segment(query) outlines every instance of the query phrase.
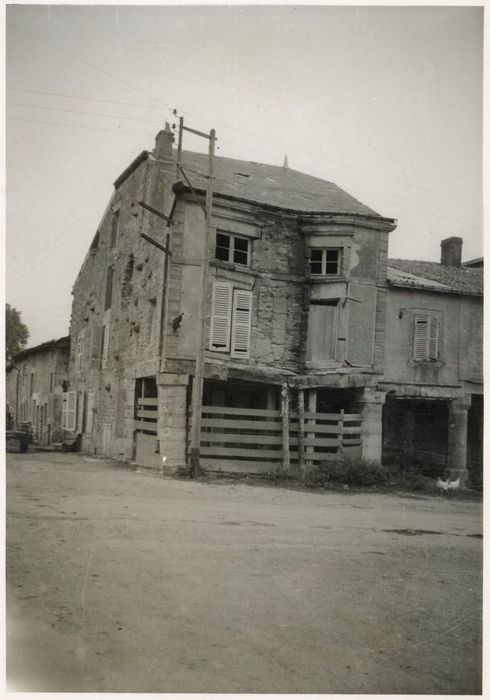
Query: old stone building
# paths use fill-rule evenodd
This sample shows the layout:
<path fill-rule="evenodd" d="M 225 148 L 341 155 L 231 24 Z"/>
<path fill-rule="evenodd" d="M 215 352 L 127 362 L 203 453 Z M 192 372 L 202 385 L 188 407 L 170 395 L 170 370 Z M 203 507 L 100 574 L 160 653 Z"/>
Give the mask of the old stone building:
<path fill-rule="evenodd" d="M 386 393 L 384 436 L 384 455 L 386 460 L 396 455 L 437 471 L 436 467 L 448 467 L 451 475 L 458 475 L 466 464 L 472 483 L 481 483 L 483 459 L 483 278 L 481 266 L 461 265 L 462 239 L 452 237 L 441 242 L 441 263 L 389 259 L 388 276 L 389 287 L 386 322 L 386 344 L 384 377 L 380 385 Z"/>
<path fill-rule="evenodd" d="M 70 340 L 68 336 L 56 340 L 52 340 L 21 351 L 15 355 L 7 368 L 6 377 L 6 397 L 8 409 L 16 425 L 31 423 L 34 440 L 41 445 L 48 445 L 61 439 L 62 435 L 62 421 L 63 399 L 68 387 L 68 368 L 70 352 Z"/>
<path fill-rule="evenodd" d="M 79 407 L 76 419 L 84 450 L 171 470 L 187 464 L 191 419 L 191 393 L 200 336 L 199 321 L 203 259 L 208 257 L 210 278 L 204 303 L 206 333 L 201 443 L 202 464 L 205 468 L 248 471 L 269 470 L 287 461 L 299 465 L 351 453 L 379 460 L 382 452 L 382 416 L 387 392 L 385 362 L 387 299 L 395 288 L 387 273 L 388 233 L 395 228 L 395 222 L 376 213 L 333 184 L 287 168 L 216 157 L 214 165 L 214 191 L 209 248 L 205 257 L 205 200 L 207 156 L 182 151 L 183 171 L 178 171 L 172 133 L 168 127 L 157 135 L 154 152 L 145 151 L 116 179 L 114 193 L 74 285 L 71 326 L 70 403 Z M 169 256 L 142 238 L 144 233 L 172 252 Z M 155 212 L 171 217 L 170 227 Z"/>

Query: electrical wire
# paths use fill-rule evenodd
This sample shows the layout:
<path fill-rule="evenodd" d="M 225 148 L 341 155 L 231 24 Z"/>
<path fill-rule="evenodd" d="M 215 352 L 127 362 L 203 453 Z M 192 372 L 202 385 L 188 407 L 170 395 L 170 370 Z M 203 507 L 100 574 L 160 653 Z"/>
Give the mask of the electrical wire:
<path fill-rule="evenodd" d="M 115 119 L 126 119 L 134 121 L 143 122 L 154 124 L 159 124 L 161 120 L 150 120 L 139 117 L 108 114 L 97 112 L 91 112 L 83 110 L 77 110 L 68 108 L 48 106 L 39 105 L 23 103 L 10 102 L 6 101 L 7 106 L 14 106 L 41 109 L 52 111 L 58 111 L 94 116 L 98 116 Z"/>

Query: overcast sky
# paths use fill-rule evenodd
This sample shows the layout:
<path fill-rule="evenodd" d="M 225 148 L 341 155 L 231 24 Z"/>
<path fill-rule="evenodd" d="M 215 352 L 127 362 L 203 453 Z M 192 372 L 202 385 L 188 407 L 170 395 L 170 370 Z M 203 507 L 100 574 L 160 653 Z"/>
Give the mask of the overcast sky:
<path fill-rule="evenodd" d="M 482 256 L 481 182 L 483 10 L 477 7 L 354 7 L 336 6 L 216 7 L 11 5 L 7 9 L 7 301 L 19 310 L 31 333 L 30 346 L 68 333 L 72 285 L 113 189 L 114 179 L 142 149 L 152 149 L 155 135 L 176 108 L 184 114 L 187 124 L 201 130 L 216 128 L 220 155 L 281 165 L 287 153 L 290 167 L 334 182 L 384 216 L 398 219 L 398 227 L 390 236 L 389 256 L 440 261 L 440 240 L 452 235 L 464 238 L 463 259 Z M 203 151 L 201 140 L 186 136 L 185 148 Z"/>

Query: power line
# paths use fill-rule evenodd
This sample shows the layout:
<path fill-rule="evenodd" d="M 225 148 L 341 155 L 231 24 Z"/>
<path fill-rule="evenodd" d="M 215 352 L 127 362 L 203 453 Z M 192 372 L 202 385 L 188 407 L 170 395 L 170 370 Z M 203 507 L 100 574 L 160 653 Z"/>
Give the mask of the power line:
<path fill-rule="evenodd" d="M 47 41 L 29 30 L 16 24 L 17 27 L 29 34 L 41 42 L 83 63 L 115 80 L 137 92 L 169 109 L 173 109 L 172 106 L 147 93 L 90 61 Z M 364 168 L 336 159 L 328 158 L 330 162 L 338 163 L 357 170 L 406 186 L 433 194 L 459 202 L 466 206 L 470 206 L 467 202 L 421 186 L 404 181 Z M 182 114 L 190 116 L 222 126 L 234 129 L 235 131 L 279 145 L 284 146 L 291 150 L 304 153 L 317 159 L 320 159 L 317 153 L 313 153 L 297 147 L 293 147 L 289 144 L 273 139 L 232 127 L 226 123 L 214 120 L 183 110 L 179 110 Z M 321 159 L 327 158 L 325 154 L 322 154 Z"/>
<path fill-rule="evenodd" d="M 55 126 L 72 127 L 70 128 L 87 129 L 111 132 L 123 134 L 142 135 L 148 136 L 142 132 L 137 132 L 119 129 L 113 129 L 106 127 L 100 127 L 85 125 L 68 124 L 61 122 L 52 122 L 44 120 L 39 120 L 17 117 L 5 117 L 10 121 L 20 121 Z"/>
<path fill-rule="evenodd" d="M 82 96 L 72 95 L 61 93 L 48 92 L 36 90 L 16 88 L 8 88 L 7 91 L 12 91 L 29 93 L 34 94 L 52 96 L 73 99 L 82 100 L 126 106 L 139 107 L 161 111 L 161 106 L 147 105 L 139 103 L 134 103 L 123 101 L 119 101 L 97 98 Z"/>
<path fill-rule="evenodd" d="M 104 69 L 90 61 L 79 56 L 48 41 L 35 33 L 14 22 L 13 23 L 17 28 L 33 37 L 38 41 L 60 52 L 85 64 L 124 85 L 155 102 L 159 102 L 163 106 L 172 109 L 171 105 L 166 104 L 153 96 L 138 88 L 117 76 Z"/>
<path fill-rule="evenodd" d="M 14 106 L 41 109 L 53 111 L 59 111 L 80 114 L 94 116 L 100 116 L 115 119 L 124 119 L 155 124 L 161 123 L 160 120 L 150 120 L 138 117 L 107 114 L 96 112 L 91 112 L 83 110 L 77 110 L 68 108 L 48 106 L 13 102 L 8 102 L 5 104 Z"/>

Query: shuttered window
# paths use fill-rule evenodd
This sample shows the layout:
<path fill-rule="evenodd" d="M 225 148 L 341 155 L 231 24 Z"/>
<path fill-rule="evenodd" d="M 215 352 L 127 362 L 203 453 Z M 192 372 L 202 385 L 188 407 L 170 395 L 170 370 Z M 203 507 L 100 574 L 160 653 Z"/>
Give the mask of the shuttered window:
<path fill-rule="evenodd" d="M 232 306 L 233 288 L 231 284 L 215 282 L 213 286 L 212 313 L 211 319 L 210 342 L 210 349 L 222 352 L 229 352 L 230 348 L 230 337 Z"/>
<path fill-rule="evenodd" d="M 419 311 L 414 314 L 414 328 L 413 359 L 420 361 L 434 361 L 439 359 L 440 355 L 440 338 L 442 321 L 440 312 L 423 311 Z"/>
<path fill-rule="evenodd" d="M 234 290 L 233 305 L 232 339 L 231 354 L 232 357 L 243 357 L 248 358 L 250 355 L 251 315 L 252 305 L 252 292 L 243 290 Z"/>
<path fill-rule="evenodd" d="M 73 391 L 63 392 L 62 413 L 62 429 L 71 432 L 75 431 L 77 423 L 76 421 L 77 407 L 77 392 Z"/>

